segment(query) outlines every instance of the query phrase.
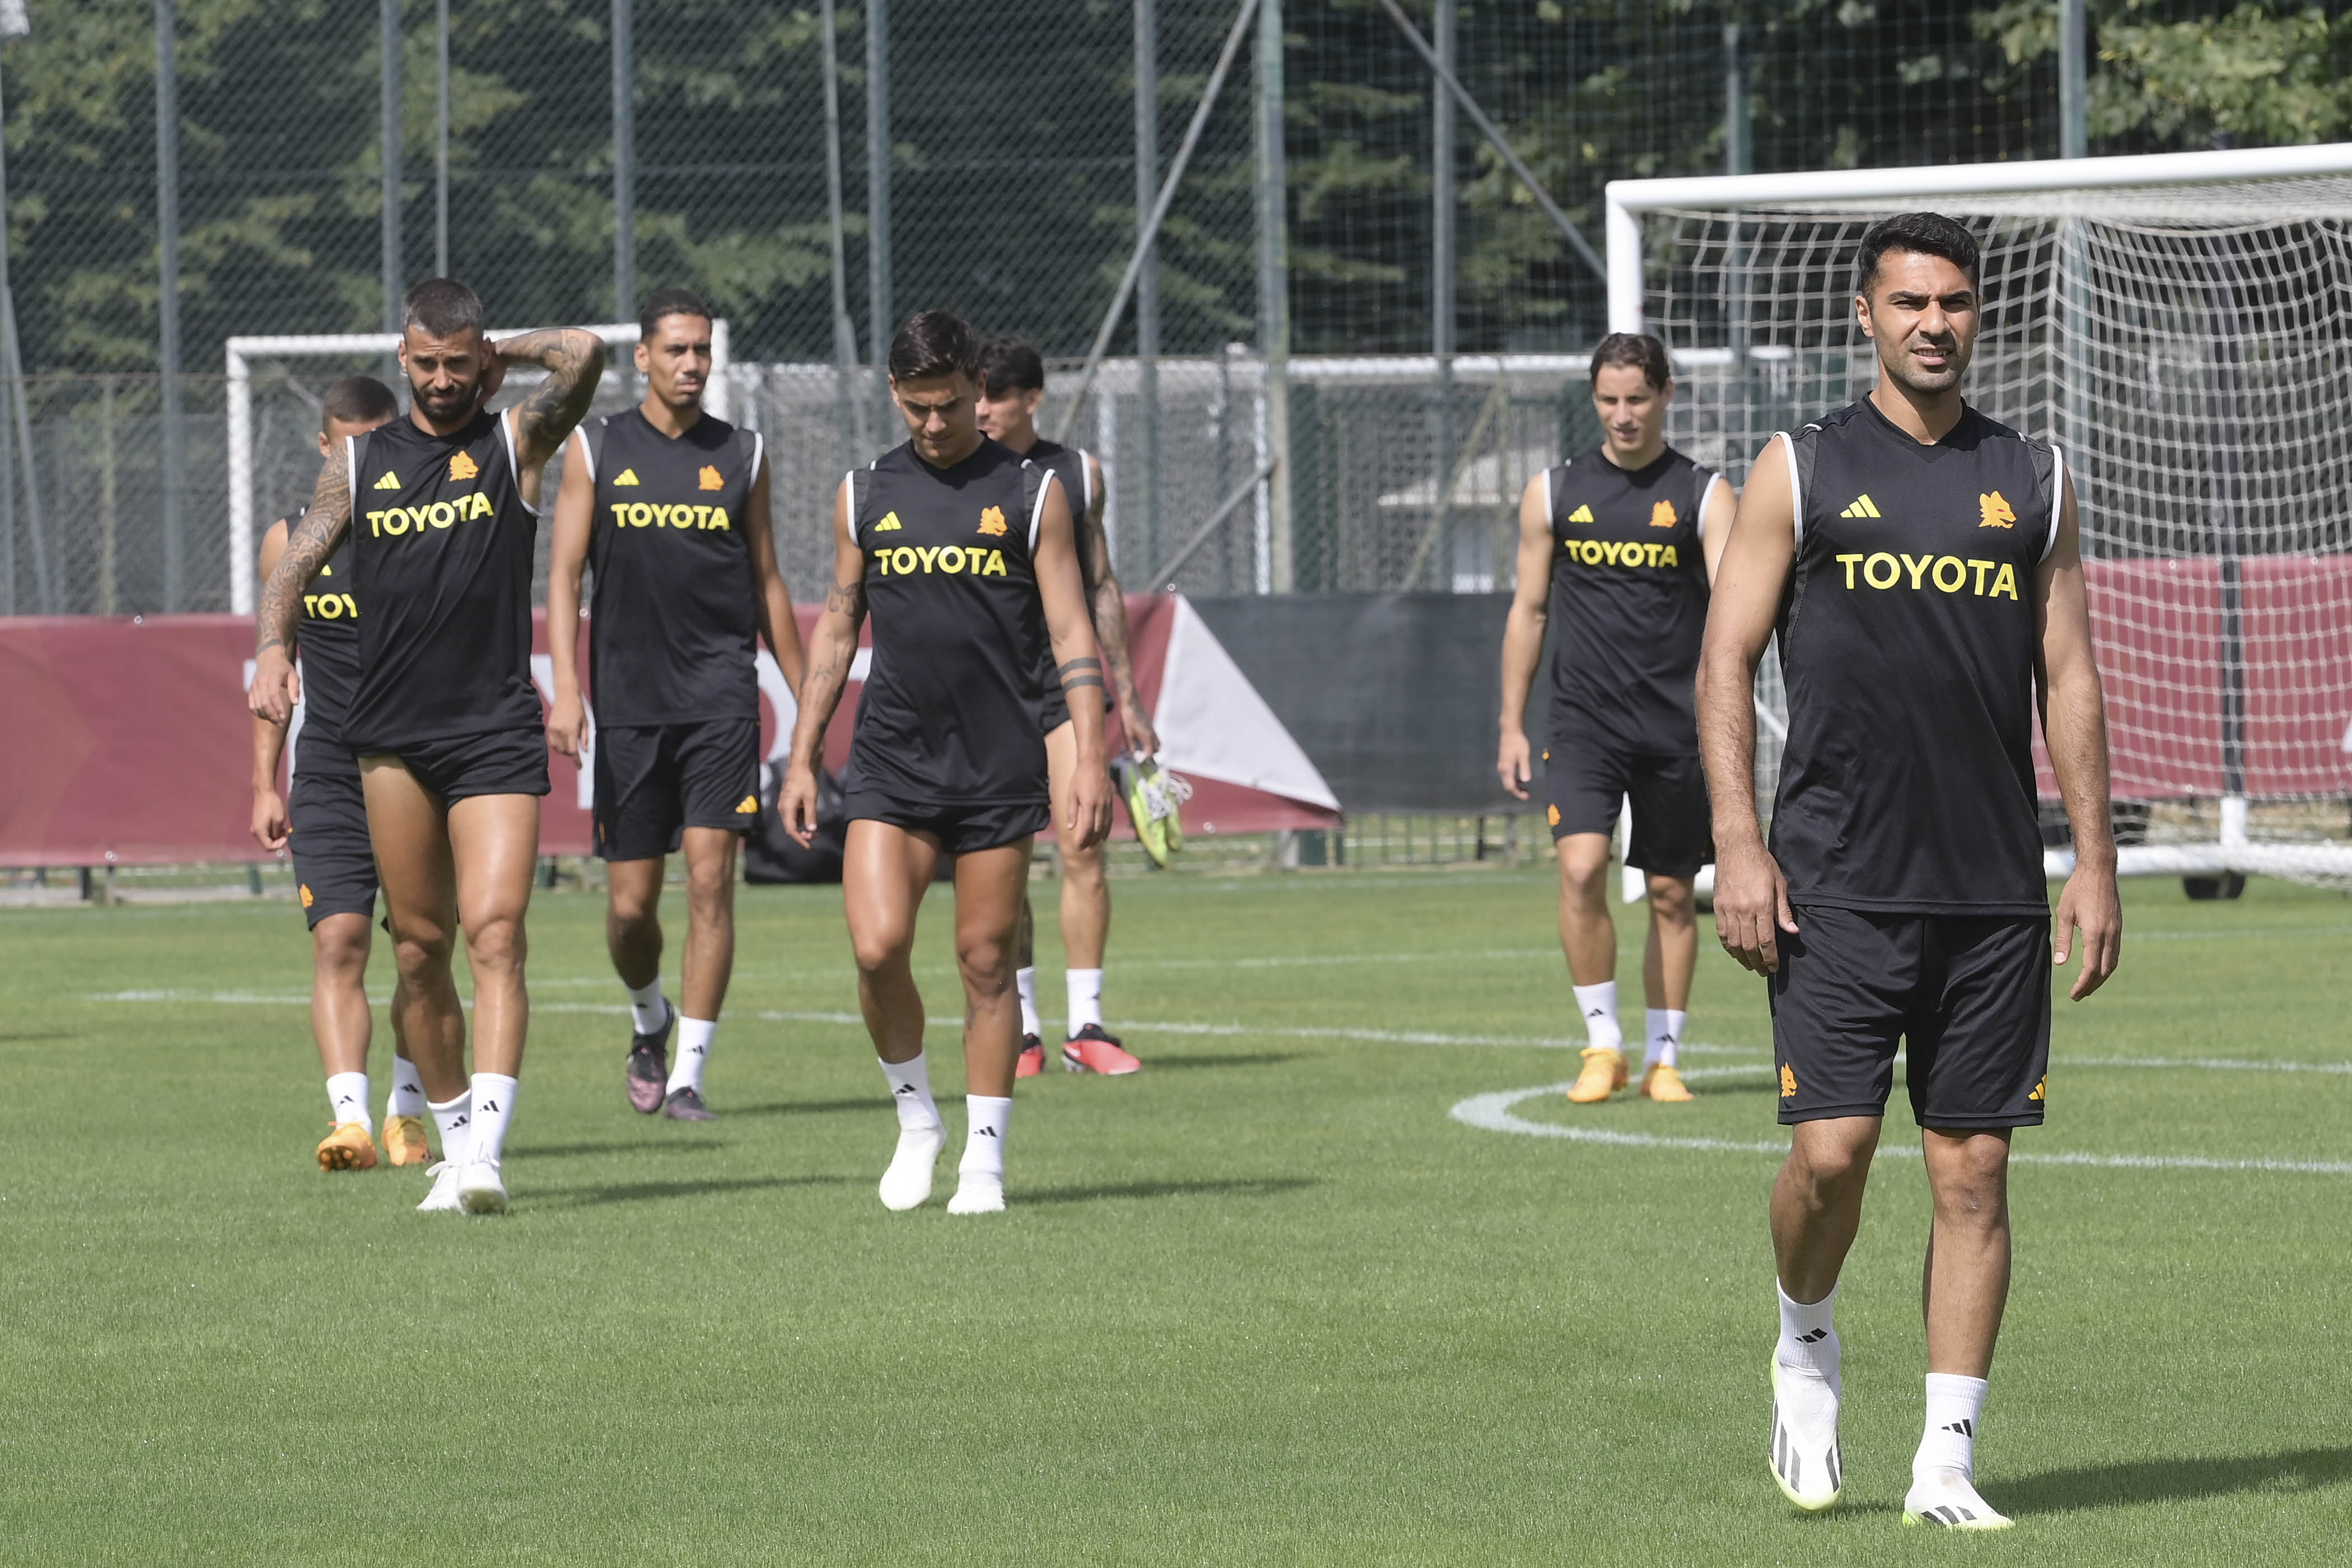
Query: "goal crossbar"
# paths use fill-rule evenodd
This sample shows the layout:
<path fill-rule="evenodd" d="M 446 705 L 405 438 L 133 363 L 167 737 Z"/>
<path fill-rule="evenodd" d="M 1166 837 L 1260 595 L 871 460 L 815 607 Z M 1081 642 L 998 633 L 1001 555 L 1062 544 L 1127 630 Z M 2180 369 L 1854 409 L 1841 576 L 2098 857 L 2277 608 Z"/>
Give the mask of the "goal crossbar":
<path fill-rule="evenodd" d="M 399 333 L 365 333 L 233 336 L 226 341 L 229 576 L 232 611 L 242 616 L 254 613 L 256 595 L 256 497 L 252 398 L 252 365 L 261 360 L 393 355 L 401 342 Z M 729 327 L 725 319 L 712 320 L 712 373 L 708 384 L 706 405 L 715 416 L 728 417 Z M 587 328 L 610 345 L 635 344 L 641 336 L 637 322 L 596 324 Z M 502 329 L 485 334 L 495 340 L 519 334 Z"/>

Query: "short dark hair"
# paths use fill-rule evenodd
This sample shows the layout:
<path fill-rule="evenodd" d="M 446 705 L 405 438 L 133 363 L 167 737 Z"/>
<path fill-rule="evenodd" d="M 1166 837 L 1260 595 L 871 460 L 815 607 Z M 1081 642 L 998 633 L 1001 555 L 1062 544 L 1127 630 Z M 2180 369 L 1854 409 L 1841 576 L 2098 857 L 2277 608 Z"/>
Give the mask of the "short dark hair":
<path fill-rule="evenodd" d="M 1647 333 L 1612 332 L 1603 338 L 1592 354 L 1589 374 L 1596 381 L 1599 372 L 1605 367 L 1622 366 L 1639 368 L 1651 389 L 1663 391 L 1673 378 L 1668 353 L 1661 339 Z"/>
<path fill-rule="evenodd" d="M 661 320 L 675 314 L 687 314 L 701 317 L 707 321 L 714 319 L 711 310 L 698 295 L 684 287 L 667 287 L 656 290 L 645 300 L 638 318 L 641 338 L 652 338 Z"/>
<path fill-rule="evenodd" d="M 1906 252 L 1939 258 L 1952 262 L 1968 276 L 1972 285 L 1979 281 L 1980 248 L 1977 240 L 1963 226 L 1948 216 L 1932 212 L 1915 212 L 1895 215 L 1874 225 L 1864 235 L 1856 257 L 1855 291 L 1866 296 L 1877 275 L 1883 257 L 1889 252 Z"/>
<path fill-rule="evenodd" d="M 331 423 L 375 425 L 396 416 L 399 405 L 393 391 L 379 380 L 367 375 L 354 375 L 336 382 L 328 388 L 321 401 L 321 432 Z"/>
<path fill-rule="evenodd" d="M 1037 350 L 1026 341 L 1016 336 L 1005 335 L 991 339 L 982 350 L 979 375 L 981 386 L 990 398 L 997 398 L 1013 391 L 1043 390 L 1045 384 L 1044 363 Z"/>
<path fill-rule="evenodd" d="M 950 310 L 929 310 L 911 314 L 898 329 L 890 342 L 887 369 L 895 380 L 923 379 L 958 374 L 976 375 L 980 363 L 980 347 L 976 333 L 965 320 Z"/>
<path fill-rule="evenodd" d="M 403 329 L 420 328 L 436 338 L 448 338 L 470 329 L 479 331 L 484 328 L 484 311 L 479 299 L 470 288 L 452 279 L 437 278 L 422 280 L 407 290 L 403 301 Z"/>

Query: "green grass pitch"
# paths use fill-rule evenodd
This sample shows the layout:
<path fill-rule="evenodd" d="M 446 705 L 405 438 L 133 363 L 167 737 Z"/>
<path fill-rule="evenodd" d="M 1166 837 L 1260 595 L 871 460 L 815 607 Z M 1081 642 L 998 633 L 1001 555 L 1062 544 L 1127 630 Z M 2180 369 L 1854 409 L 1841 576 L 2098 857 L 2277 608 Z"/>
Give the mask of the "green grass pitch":
<path fill-rule="evenodd" d="M 0 1047 L 9 1086 L 0 1274 L 0 1557 L 11 1563 L 2322 1563 L 2352 1552 L 2352 1360 L 2345 1352 L 2352 1113 L 2352 902 L 2264 881 L 2236 904 L 2189 904 L 2174 882 L 2129 886 L 2123 972 L 2094 1002 L 2058 1005 L 2049 1128 L 2021 1135 L 2020 1150 L 2214 1163 L 2020 1166 L 2017 1278 L 1979 1455 L 1982 1488 L 2020 1526 L 2006 1538 L 1955 1539 L 1897 1528 L 1922 1397 L 1916 1280 L 1927 1209 L 1917 1160 L 1883 1160 L 1840 1304 L 1847 1356 L 1846 1501 L 1825 1518 L 1793 1518 L 1768 1478 L 1765 1365 L 1775 1330 L 1764 1213 L 1769 1152 L 1581 1142 L 1478 1129 L 1448 1114 L 1466 1098 L 1565 1081 L 1577 1065 L 1547 874 L 1482 872 L 1154 878 L 1117 883 L 1109 1004 L 1149 1066 L 1126 1081 L 1049 1076 L 1023 1085 L 1011 1134 L 1008 1215 L 960 1220 L 883 1210 L 873 1194 L 896 1127 L 859 1027 L 836 889 L 746 889 L 737 983 L 709 1083 L 719 1122 L 689 1127 L 632 1116 L 619 1081 L 626 1030 L 593 897 L 542 893 L 532 912 L 534 1025 L 502 1222 L 415 1215 L 415 1173 L 321 1176 L 309 1154 L 324 1124 L 299 918 L 283 903 L 0 913 Z M 1523 1121 L 1748 1145 L 1776 1141 L 1764 996 L 1707 938 L 1691 1024 L 1698 1104 L 1518 1102 Z M 961 1087 L 943 892 L 934 892 L 922 941 L 939 1085 Z M 1050 885 L 1039 883 L 1045 995 L 1059 998 Z M 1638 929 L 1626 912 L 1621 975 L 1638 1020 Z"/>

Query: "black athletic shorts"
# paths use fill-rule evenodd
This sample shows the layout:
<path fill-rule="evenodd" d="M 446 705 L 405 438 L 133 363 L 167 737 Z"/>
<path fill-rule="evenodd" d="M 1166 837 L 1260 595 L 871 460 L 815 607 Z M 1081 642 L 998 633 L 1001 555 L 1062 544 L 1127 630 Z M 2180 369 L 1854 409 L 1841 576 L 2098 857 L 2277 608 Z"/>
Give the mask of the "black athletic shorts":
<path fill-rule="evenodd" d="M 1819 905 L 1794 906 L 1798 933 L 1778 933 L 1780 965 L 1769 983 L 1782 1124 L 1838 1117 L 1883 1115 L 1890 1093 L 1896 1041 L 1906 1041 L 1907 1084 L 1915 1118 L 1922 1127 L 1942 1130 L 1995 1129 L 2040 1124 L 2043 1120 L 2051 1018 L 2051 922 L 2047 916 L 1884 913 Z"/>
<path fill-rule="evenodd" d="M 656 726 L 608 726 L 596 729 L 593 764 L 593 824 L 598 855 L 611 862 L 660 858 L 679 848 L 685 827 L 750 831 L 759 821 L 760 726 L 756 718 L 730 718 Z"/>
<path fill-rule="evenodd" d="M 310 927 L 332 914 L 373 915 L 379 886 L 361 782 L 357 773 L 316 776 L 297 773 L 291 782 L 288 808 L 290 831 L 289 847 L 298 880 L 299 897 Z"/>
<path fill-rule="evenodd" d="M 1632 828 L 1624 863 L 1656 875 L 1689 878 L 1712 860 L 1711 809 L 1700 760 L 1696 755 L 1649 755 L 1621 751 L 1598 739 L 1555 736 L 1543 753 L 1546 768 L 1542 787 L 1554 841 L 1576 833 L 1613 834 L 1624 797 L 1632 797 Z"/>
<path fill-rule="evenodd" d="M 541 725 L 482 732 L 411 743 L 389 752 L 446 805 L 468 797 L 497 795 L 547 795 L 551 788 L 545 733 Z"/>
<path fill-rule="evenodd" d="M 982 803 L 954 806 L 903 802 L 877 793 L 863 792 L 845 795 L 843 814 L 845 820 L 874 820 L 935 837 L 946 855 L 953 856 L 992 849 L 1031 838 L 1048 826 L 1053 812 L 1049 803 Z"/>

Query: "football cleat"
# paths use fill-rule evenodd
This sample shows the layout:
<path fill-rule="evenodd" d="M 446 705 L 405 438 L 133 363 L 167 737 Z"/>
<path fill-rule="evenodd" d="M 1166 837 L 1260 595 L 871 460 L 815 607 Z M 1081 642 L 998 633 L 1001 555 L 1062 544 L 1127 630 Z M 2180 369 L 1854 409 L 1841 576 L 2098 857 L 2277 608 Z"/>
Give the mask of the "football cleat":
<path fill-rule="evenodd" d="M 459 1166 L 445 1160 L 431 1166 L 428 1173 L 434 1179 L 426 1198 L 417 1205 L 417 1212 L 464 1212 L 464 1206 L 458 1196 L 457 1188 Z"/>
<path fill-rule="evenodd" d="M 650 1115 L 662 1111 L 666 1101 L 668 1072 L 667 1045 L 678 1016 L 674 1005 L 658 1031 L 634 1035 L 626 1063 L 626 1087 L 630 1104 L 639 1113 Z"/>
<path fill-rule="evenodd" d="M 1993 1510 L 1977 1492 L 1968 1473 L 1954 1468 L 1937 1468 L 1916 1474 L 1905 1500 L 1902 1522 L 1906 1526 L 1930 1526 L 1958 1530 L 1988 1531 L 2010 1529 L 2014 1521 Z"/>
<path fill-rule="evenodd" d="M 1123 759 L 1118 763 L 1118 782 L 1138 839 L 1155 865 L 1163 868 L 1182 846 L 1180 806 L 1192 796 L 1192 784 L 1175 774 L 1162 772 L 1154 758 Z"/>
<path fill-rule="evenodd" d="M 1639 1091 L 1640 1096 L 1663 1103 L 1680 1103 L 1693 1101 L 1696 1097 L 1688 1089 L 1674 1066 L 1661 1062 L 1653 1064 L 1645 1070 Z"/>
<path fill-rule="evenodd" d="M 457 1194 L 460 1206 L 468 1215 L 505 1214 L 509 1204 L 509 1195 L 503 1184 L 499 1163 L 495 1161 L 469 1161 L 460 1169 L 457 1183 Z"/>
<path fill-rule="evenodd" d="M 1023 1047 L 1016 1058 L 1014 1075 L 1016 1079 L 1037 1076 L 1043 1072 L 1045 1064 L 1042 1040 L 1035 1034 L 1025 1034 Z"/>
<path fill-rule="evenodd" d="M 903 1128 L 892 1162 L 880 1180 L 879 1195 L 886 1207 L 897 1212 L 917 1208 L 929 1200 L 932 1191 L 936 1162 L 947 1140 L 943 1125 L 926 1128 Z"/>
<path fill-rule="evenodd" d="M 1124 1048 L 1121 1040 L 1107 1033 L 1098 1024 L 1087 1024 L 1066 1041 L 1062 1056 L 1066 1070 L 1076 1073 L 1092 1072 L 1107 1076 L 1122 1076 L 1139 1071 L 1142 1063 Z"/>
<path fill-rule="evenodd" d="M 390 1164 L 395 1167 L 427 1164 L 430 1159 L 425 1125 L 420 1117 L 388 1115 L 383 1123 L 382 1139 Z"/>
<path fill-rule="evenodd" d="M 1615 1090 L 1625 1086 L 1630 1079 L 1622 1052 L 1606 1047 L 1588 1047 L 1581 1051 L 1583 1066 L 1579 1078 L 1566 1093 L 1570 1103 L 1586 1104 L 1606 1101 Z"/>
<path fill-rule="evenodd" d="M 705 1104 L 698 1090 L 690 1086 L 683 1086 L 667 1095 L 662 1112 L 665 1118 L 685 1121 L 707 1121 L 715 1120 L 715 1114 Z"/>
<path fill-rule="evenodd" d="M 1821 1373 L 1782 1366 L 1776 1354 L 1771 1366 L 1773 1398 L 1770 1462 L 1776 1483 L 1794 1507 L 1808 1512 L 1822 1510 L 1837 1501 L 1842 1487 L 1842 1458 L 1837 1435 L 1839 1396 L 1836 1383 Z"/>
<path fill-rule="evenodd" d="M 959 1187 L 946 1207 L 950 1215 L 966 1215 L 1003 1212 L 1006 1206 L 1002 1175 L 994 1173 L 971 1171 L 960 1173 Z"/>
<path fill-rule="evenodd" d="M 377 1152 L 366 1124 L 359 1121 L 337 1122 L 317 1147 L 316 1157 L 322 1172 L 331 1172 L 372 1169 L 378 1163 Z"/>

